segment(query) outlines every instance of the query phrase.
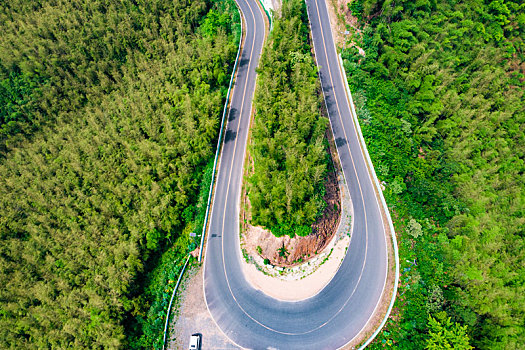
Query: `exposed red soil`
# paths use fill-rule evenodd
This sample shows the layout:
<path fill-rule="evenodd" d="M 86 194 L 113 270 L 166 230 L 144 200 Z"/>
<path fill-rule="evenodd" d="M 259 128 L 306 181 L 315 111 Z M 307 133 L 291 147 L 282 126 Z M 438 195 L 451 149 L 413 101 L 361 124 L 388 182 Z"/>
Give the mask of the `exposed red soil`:
<path fill-rule="evenodd" d="M 305 237 L 295 236 L 293 239 L 288 236 L 276 237 L 268 230 L 246 224 L 242 239 L 242 246 L 250 256 L 260 256 L 269 259 L 271 264 L 275 266 L 290 267 L 304 262 L 314 257 L 325 248 L 336 231 L 339 224 L 340 216 L 340 192 L 337 177 L 334 171 L 330 171 L 327 177 L 325 199 L 327 205 L 323 214 L 312 226 L 314 231 L 309 235 Z M 287 252 L 286 256 L 280 256 L 279 251 L 284 246 Z"/>
<path fill-rule="evenodd" d="M 326 206 L 322 216 L 312 225 L 313 231 L 310 235 L 303 237 L 295 236 L 293 239 L 287 236 L 279 237 L 275 237 L 270 231 L 260 227 L 255 227 L 249 224 L 250 214 L 250 203 L 245 191 L 243 191 L 243 201 L 241 217 L 242 229 L 241 246 L 249 256 L 260 256 L 264 259 L 268 259 L 273 266 L 290 267 L 300 264 L 308 260 L 313 258 L 318 254 L 329 244 L 339 225 L 341 213 L 341 195 L 337 175 L 333 169 L 327 173 L 325 185 L 326 191 L 324 198 Z M 330 152 L 335 165 L 338 166 L 338 162 L 332 141 L 331 134 L 327 131 L 327 137 L 330 141 Z M 284 256 L 279 255 L 279 250 L 284 246 L 287 252 Z M 247 156 L 248 164 L 252 164 L 251 157 Z"/>

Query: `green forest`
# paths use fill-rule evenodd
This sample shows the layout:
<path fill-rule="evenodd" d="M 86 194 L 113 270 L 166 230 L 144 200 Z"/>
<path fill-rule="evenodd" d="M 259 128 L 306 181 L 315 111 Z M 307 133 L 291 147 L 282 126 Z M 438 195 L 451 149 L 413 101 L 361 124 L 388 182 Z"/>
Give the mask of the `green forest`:
<path fill-rule="evenodd" d="M 329 158 L 325 136 L 328 120 L 320 115 L 320 99 L 317 72 L 311 53 L 306 5 L 303 0 L 285 0 L 282 5 L 281 13 L 274 17 L 273 27 L 261 57 L 258 73 L 254 104 L 256 112 L 251 132 L 250 154 L 253 159 L 253 170 L 248 179 L 248 194 L 251 205 L 252 223 L 269 228 L 275 236 L 290 235 L 305 236 L 312 232 L 311 226 L 326 205 L 323 199 L 325 188 L 324 184 Z"/>
<path fill-rule="evenodd" d="M 372 348 L 394 347 L 401 349 L 525 349 L 525 111 L 525 4 L 519 0 L 415 1 L 385 0 L 355 0 L 347 6 L 358 21 L 357 26 L 348 25 L 354 43 L 365 50 L 365 57 L 353 46 L 344 50 L 342 54 L 364 135 L 379 178 L 385 185 L 385 196 L 392 212 L 398 236 L 401 266 L 400 287 L 393 315 Z"/>
<path fill-rule="evenodd" d="M 240 18 L 234 0 L 157 0 L 145 1 L 123 0 L 13 0 L 0 3 L 0 227 L 0 347 L 16 349 L 73 348 L 161 348 L 165 313 L 175 278 L 188 251 L 195 247 L 188 234 L 201 224 L 224 102 L 240 36 Z"/>

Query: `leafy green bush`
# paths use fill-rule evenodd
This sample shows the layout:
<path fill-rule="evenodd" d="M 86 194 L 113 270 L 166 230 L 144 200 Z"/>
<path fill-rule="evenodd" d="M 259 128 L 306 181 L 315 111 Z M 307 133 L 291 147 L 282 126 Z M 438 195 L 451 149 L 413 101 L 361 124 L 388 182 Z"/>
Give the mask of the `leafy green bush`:
<path fill-rule="evenodd" d="M 39 99 L 44 81 L 36 74 L 24 74 L 17 70 L 12 70 L 6 78 L 0 81 L 0 140 L 2 143 L 0 146 L 0 152 L 4 153 L 6 150 L 5 140 L 10 136 L 20 133 L 30 134 L 36 128 L 37 120 L 35 120 L 35 114 L 36 110 L 35 101 Z"/>

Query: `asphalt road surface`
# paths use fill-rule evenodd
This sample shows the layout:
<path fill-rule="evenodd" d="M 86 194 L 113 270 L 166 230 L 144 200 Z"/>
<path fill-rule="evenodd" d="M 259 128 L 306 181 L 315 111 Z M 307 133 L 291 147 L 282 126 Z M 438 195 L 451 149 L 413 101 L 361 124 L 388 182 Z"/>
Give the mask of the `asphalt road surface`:
<path fill-rule="evenodd" d="M 354 229 L 347 255 L 332 281 L 316 296 L 302 301 L 288 302 L 276 300 L 252 288 L 246 281 L 241 270 L 239 242 L 239 208 L 244 157 L 256 78 L 256 69 L 265 37 L 264 17 L 256 0 L 236 0 L 245 18 L 245 39 L 234 89 L 218 173 L 214 201 L 210 217 L 204 275 L 204 292 L 209 311 L 220 329 L 233 341 L 241 347 L 253 349 L 336 349 L 343 346 L 353 339 L 364 327 L 376 308 L 386 285 L 387 269 L 387 256 L 386 239 L 378 203 L 353 124 L 331 32 L 325 0 L 307 0 L 317 62 L 320 67 L 321 82 L 332 128 L 344 174 L 353 201 L 354 211 Z"/>

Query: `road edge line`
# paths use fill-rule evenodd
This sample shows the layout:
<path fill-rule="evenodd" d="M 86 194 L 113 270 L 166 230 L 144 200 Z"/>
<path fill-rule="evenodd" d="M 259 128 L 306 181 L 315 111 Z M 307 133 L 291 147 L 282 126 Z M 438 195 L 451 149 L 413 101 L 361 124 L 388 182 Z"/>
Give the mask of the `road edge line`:
<path fill-rule="evenodd" d="M 376 188 L 379 195 L 382 206 L 386 216 L 391 234 L 392 244 L 394 252 L 395 269 L 394 284 L 391 301 L 382 322 L 372 335 L 366 341 L 363 345 L 359 347 L 359 350 L 363 349 L 371 343 L 385 325 L 392 310 L 397 292 L 399 279 L 399 260 L 397 242 L 395 232 L 389 210 L 385 200 L 371 160 L 362 133 L 355 109 L 352 96 L 349 87 L 348 82 L 340 54 L 338 54 L 338 63 L 340 71 L 343 76 L 343 81 L 347 95 L 347 99 L 349 103 L 353 121 L 357 132 L 359 141 L 369 169 L 369 174 L 372 174 L 373 183 Z M 311 30 L 311 22 L 309 16 L 309 12 L 307 12 L 309 20 L 310 32 Z M 329 16 L 330 28 L 333 28 Z M 389 273 L 387 265 L 387 275 Z M 325 104 L 326 106 L 326 100 L 324 97 Z M 315 45 L 313 45 L 315 53 Z M 344 348 L 348 343 L 343 346 Z M 382 292 L 384 294 L 384 288 Z"/>
<path fill-rule="evenodd" d="M 241 31 L 236 58 L 230 80 L 230 82 L 224 106 L 219 135 L 217 143 L 216 153 L 212 173 L 212 178 L 210 186 L 203 228 L 201 235 L 201 239 L 199 253 L 198 262 L 201 263 L 203 254 L 203 246 L 207 230 L 210 206 L 215 193 L 215 182 L 218 159 L 221 152 L 222 144 L 222 137 L 225 125 L 225 121 L 228 110 L 229 112 L 230 96 L 231 90 L 237 75 L 237 67 L 243 41 L 243 34 L 244 30 L 243 23 L 243 16 L 236 2 L 235 2 L 240 18 Z"/>
<path fill-rule="evenodd" d="M 258 0 L 260 5 L 265 13 L 267 17 L 269 23 L 268 28 L 268 30 L 270 33 L 273 27 L 273 10 L 271 10 L 272 12 L 269 11 L 264 4 L 263 0 Z"/>
<path fill-rule="evenodd" d="M 241 349 L 247 349 L 240 345 L 235 342 L 231 337 L 227 335 L 219 325 L 213 316 L 210 310 L 206 296 L 205 281 L 206 259 L 204 260 L 203 283 L 203 296 L 206 307 L 210 315 L 212 320 L 215 324 L 218 330 L 230 341 L 236 346 Z M 264 32 L 263 49 L 269 32 L 268 26 L 263 14 L 266 11 L 260 2 L 255 0 L 255 4 L 259 9 L 263 18 L 265 30 Z M 248 27 L 246 23 L 245 24 L 246 19 L 244 13 L 241 8 L 237 1 L 239 0 L 234 0 L 241 18 L 241 33 L 243 34 L 248 31 Z M 244 50 L 244 45 L 242 45 L 246 39 L 247 35 L 242 35 L 239 45 L 238 57 L 240 51 Z M 253 103 L 252 105 L 252 110 L 250 114 L 250 121 L 248 127 L 249 129 L 251 125 L 251 119 L 253 116 L 254 110 Z M 240 198 L 239 196 L 237 205 L 239 208 L 240 202 Z M 249 4 L 249 0 L 246 1 L 251 10 L 251 6 Z M 244 162 L 245 154 L 243 158 L 243 163 L 242 167 L 244 168 Z M 242 188 L 242 180 L 240 185 Z M 240 249 L 240 245 L 237 245 L 239 249 Z M 247 135 L 248 137 L 249 132 L 248 130 Z M 254 18 L 254 24 L 255 22 L 255 16 Z M 253 102 L 253 95 L 252 97 L 252 102 Z M 257 80 L 257 73 L 256 78 Z M 255 89 L 254 92 L 255 95 Z M 242 257 L 242 251 L 241 254 Z"/>
<path fill-rule="evenodd" d="M 203 266 L 203 270 L 202 277 L 203 281 L 202 285 L 204 302 L 211 319 L 217 328 L 223 335 L 227 339 L 229 340 L 235 345 L 241 349 L 244 349 L 227 335 L 218 324 L 210 310 L 206 296 L 206 278 L 206 259 L 204 259 Z M 245 38 L 246 40 L 245 29 L 247 32 L 247 26 L 245 23 L 246 19 L 244 14 L 236 0 L 233 1 L 237 7 L 238 12 L 240 16 L 241 22 L 241 36 L 237 55 L 236 62 L 240 56 L 240 53 L 243 49 L 243 45 Z M 231 75 L 237 77 L 238 72 L 235 70 Z M 219 146 L 221 147 L 217 149 L 217 152 L 222 149 L 223 144 Z M 226 102 L 228 105 L 230 101 L 227 100 Z M 208 247 L 208 244 L 206 244 L 206 251 Z M 214 188 L 214 196 L 215 192 L 216 188 Z M 207 240 L 210 239 L 208 235 Z M 216 179 L 212 179 L 213 182 Z"/>
<path fill-rule="evenodd" d="M 394 286 L 390 303 L 386 313 L 381 323 L 374 333 L 366 340 L 364 344 L 359 347 L 359 349 L 363 349 L 370 344 L 383 328 L 391 313 L 396 298 L 399 281 L 399 258 L 397 240 L 392 220 L 378 179 L 364 139 L 355 108 L 351 92 L 349 86 L 341 55 L 342 54 L 338 54 L 338 61 L 343 78 L 347 95 L 352 113 L 352 117 L 365 158 L 368 164 L 373 181 L 380 198 L 381 203 L 383 207 L 391 233 L 392 246 L 394 251 L 395 271 Z"/>

